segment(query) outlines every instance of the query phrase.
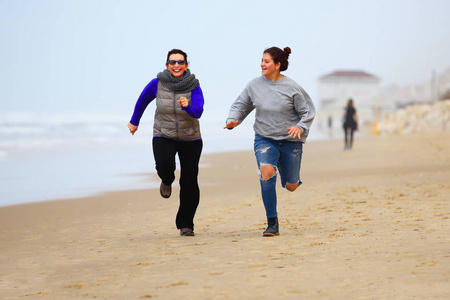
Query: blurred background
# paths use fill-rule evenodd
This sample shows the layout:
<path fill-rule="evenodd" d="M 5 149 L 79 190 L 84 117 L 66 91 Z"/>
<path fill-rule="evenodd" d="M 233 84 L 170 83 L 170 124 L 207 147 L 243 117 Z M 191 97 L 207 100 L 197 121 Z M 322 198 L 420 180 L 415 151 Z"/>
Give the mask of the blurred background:
<path fill-rule="evenodd" d="M 222 130 L 230 106 L 249 81 L 260 75 L 260 62 L 263 50 L 272 46 L 291 47 L 290 67 L 284 74 L 294 79 L 309 93 L 319 111 L 309 139 L 342 138 L 340 115 L 348 98 L 353 97 L 364 127 L 357 134 L 376 134 L 413 131 L 406 126 L 413 114 L 404 111 L 418 106 L 434 107 L 450 96 L 450 0 L 391 0 L 249 1 L 212 1 L 78 0 L 0 0 L 0 206 L 39 201 L 83 196 L 102 191 L 156 187 L 144 174 L 155 171 L 151 147 L 154 102 L 149 105 L 137 133 L 132 137 L 126 128 L 136 101 L 145 85 L 164 69 L 167 52 L 174 47 L 187 52 L 191 70 L 199 80 L 205 96 L 205 111 L 201 119 L 205 153 L 245 150 L 252 150 L 253 114 L 235 131 Z M 441 119 L 435 128 L 448 131 L 448 119 Z M 436 114 L 432 114 L 429 120 L 436 120 Z"/>

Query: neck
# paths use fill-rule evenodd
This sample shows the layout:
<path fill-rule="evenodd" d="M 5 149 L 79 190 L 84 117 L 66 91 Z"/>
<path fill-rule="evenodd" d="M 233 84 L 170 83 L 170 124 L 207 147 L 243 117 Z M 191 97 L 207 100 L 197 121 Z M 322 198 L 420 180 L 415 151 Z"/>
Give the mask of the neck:
<path fill-rule="evenodd" d="M 270 76 L 265 76 L 267 80 L 272 81 L 277 81 L 281 80 L 284 76 L 279 73 L 276 73 Z"/>

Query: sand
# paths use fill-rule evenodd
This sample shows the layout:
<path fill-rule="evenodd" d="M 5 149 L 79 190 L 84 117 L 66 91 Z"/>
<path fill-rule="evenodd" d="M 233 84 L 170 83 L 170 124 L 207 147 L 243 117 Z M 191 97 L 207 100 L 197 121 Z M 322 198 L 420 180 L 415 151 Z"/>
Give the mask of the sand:
<path fill-rule="evenodd" d="M 261 199 L 254 155 L 251 151 L 204 155 L 200 174 L 201 202 L 195 220 L 196 237 L 181 237 L 175 227 L 174 220 L 177 207 L 177 183 L 170 199 L 160 198 L 158 190 L 114 192 L 87 198 L 39 203 L 0 208 L 0 299 L 409 299 L 450 299 L 449 221 L 450 169 L 450 133 L 437 133 L 421 135 L 357 137 L 353 151 L 342 151 L 342 140 L 312 141 L 305 144 L 302 165 L 302 187 L 293 193 L 278 188 L 279 201 L 280 237 L 261 237 L 267 223 Z"/>

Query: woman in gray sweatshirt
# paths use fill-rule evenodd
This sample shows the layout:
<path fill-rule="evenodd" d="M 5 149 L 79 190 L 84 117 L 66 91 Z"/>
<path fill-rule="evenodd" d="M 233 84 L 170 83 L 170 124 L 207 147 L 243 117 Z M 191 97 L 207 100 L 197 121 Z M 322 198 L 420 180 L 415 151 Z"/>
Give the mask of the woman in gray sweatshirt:
<path fill-rule="evenodd" d="M 288 69 L 288 60 L 291 50 L 288 46 L 282 50 L 276 46 L 264 50 L 261 63 L 262 75 L 249 82 L 243 91 L 232 105 L 226 123 L 225 129 L 232 129 L 240 124 L 252 110 L 256 109 L 254 128 L 255 134 L 254 149 L 260 176 L 261 192 L 268 222 L 268 226 L 262 236 L 272 236 L 279 235 L 277 208 L 276 183 L 277 175 L 279 171 L 282 186 L 290 191 L 295 191 L 302 182 L 300 178 L 300 170 L 303 144 L 306 140 L 309 133 L 309 129 L 315 116 L 315 107 L 308 94 L 295 81 L 280 73 Z"/>

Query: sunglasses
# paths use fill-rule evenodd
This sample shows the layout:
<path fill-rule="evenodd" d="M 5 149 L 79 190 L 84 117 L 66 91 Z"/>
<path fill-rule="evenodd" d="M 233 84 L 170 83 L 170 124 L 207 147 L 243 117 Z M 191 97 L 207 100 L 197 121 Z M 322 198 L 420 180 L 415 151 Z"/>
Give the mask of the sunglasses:
<path fill-rule="evenodd" d="M 178 64 L 179 65 L 185 65 L 186 63 L 186 61 L 184 60 L 177 60 L 179 61 L 174 60 L 171 60 L 167 61 L 167 63 L 168 64 L 172 66 L 176 64 L 177 62 Z"/>

